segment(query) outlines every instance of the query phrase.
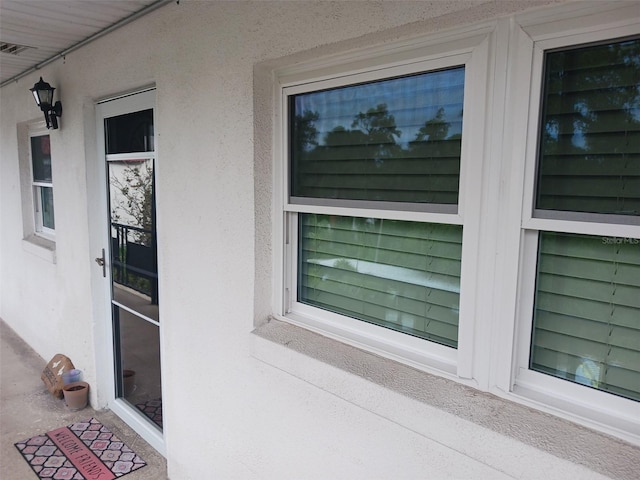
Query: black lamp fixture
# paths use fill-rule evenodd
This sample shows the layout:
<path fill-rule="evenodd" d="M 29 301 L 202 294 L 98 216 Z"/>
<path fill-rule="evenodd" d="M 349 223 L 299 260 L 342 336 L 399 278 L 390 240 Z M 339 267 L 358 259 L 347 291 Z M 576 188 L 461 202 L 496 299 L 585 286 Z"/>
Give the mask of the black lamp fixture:
<path fill-rule="evenodd" d="M 44 113 L 47 129 L 58 129 L 58 123 L 57 118 L 62 115 L 62 106 L 60 100 L 53 104 L 53 97 L 55 88 L 48 83 L 43 81 L 42 76 L 40 79 L 30 90 L 34 97 L 37 104 Z"/>

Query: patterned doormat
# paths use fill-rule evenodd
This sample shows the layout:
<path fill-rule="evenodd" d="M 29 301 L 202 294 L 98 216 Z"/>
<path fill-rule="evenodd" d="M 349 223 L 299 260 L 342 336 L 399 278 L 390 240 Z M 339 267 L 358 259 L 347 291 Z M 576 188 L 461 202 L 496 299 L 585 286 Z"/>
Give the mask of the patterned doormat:
<path fill-rule="evenodd" d="M 17 443 L 16 447 L 40 479 L 71 480 L 113 480 L 145 466 L 145 462 L 107 428 L 92 417 L 89 421 L 75 423 L 66 427 L 62 427 Z"/>

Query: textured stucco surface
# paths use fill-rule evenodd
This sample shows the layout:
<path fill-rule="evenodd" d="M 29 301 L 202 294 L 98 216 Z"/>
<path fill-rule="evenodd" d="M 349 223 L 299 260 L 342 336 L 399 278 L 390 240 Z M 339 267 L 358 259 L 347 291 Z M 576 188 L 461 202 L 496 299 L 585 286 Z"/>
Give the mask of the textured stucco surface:
<path fill-rule="evenodd" d="M 367 380 L 392 391 L 500 434 L 549 453 L 559 458 L 569 460 L 616 479 L 635 479 L 640 468 L 640 449 L 627 443 L 562 419 L 495 396 L 372 354 L 287 323 L 272 320 L 255 330 L 255 334 L 289 349 Z M 321 382 L 301 369 L 296 368 L 294 361 L 290 364 L 283 363 L 281 367 L 323 388 L 332 389 L 331 383 Z"/>

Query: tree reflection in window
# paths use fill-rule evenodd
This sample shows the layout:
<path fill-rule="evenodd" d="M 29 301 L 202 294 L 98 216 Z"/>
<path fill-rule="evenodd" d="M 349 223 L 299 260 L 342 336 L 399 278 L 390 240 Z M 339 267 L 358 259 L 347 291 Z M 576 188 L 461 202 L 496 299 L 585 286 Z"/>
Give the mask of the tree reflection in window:
<path fill-rule="evenodd" d="M 450 69 L 291 96 L 290 101 L 291 131 L 291 195 L 295 197 L 444 204 L 457 204 L 458 200 L 461 149 L 464 82 L 464 66 Z"/>
<path fill-rule="evenodd" d="M 546 54 L 536 207 L 538 209 L 625 215 L 640 215 L 640 39 L 617 42 L 551 52 Z"/>

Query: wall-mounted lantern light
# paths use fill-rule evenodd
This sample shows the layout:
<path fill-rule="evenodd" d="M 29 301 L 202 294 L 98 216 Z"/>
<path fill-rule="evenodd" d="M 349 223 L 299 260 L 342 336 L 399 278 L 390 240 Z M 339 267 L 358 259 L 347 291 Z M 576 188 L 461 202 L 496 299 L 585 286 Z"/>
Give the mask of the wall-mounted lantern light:
<path fill-rule="evenodd" d="M 57 118 L 62 115 L 62 106 L 60 100 L 53 104 L 53 97 L 55 88 L 46 82 L 40 76 L 40 80 L 30 90 L 34 97 L 37 104 L 44 113 L 47 129 L 58 129 L 58 123 Z"/>

